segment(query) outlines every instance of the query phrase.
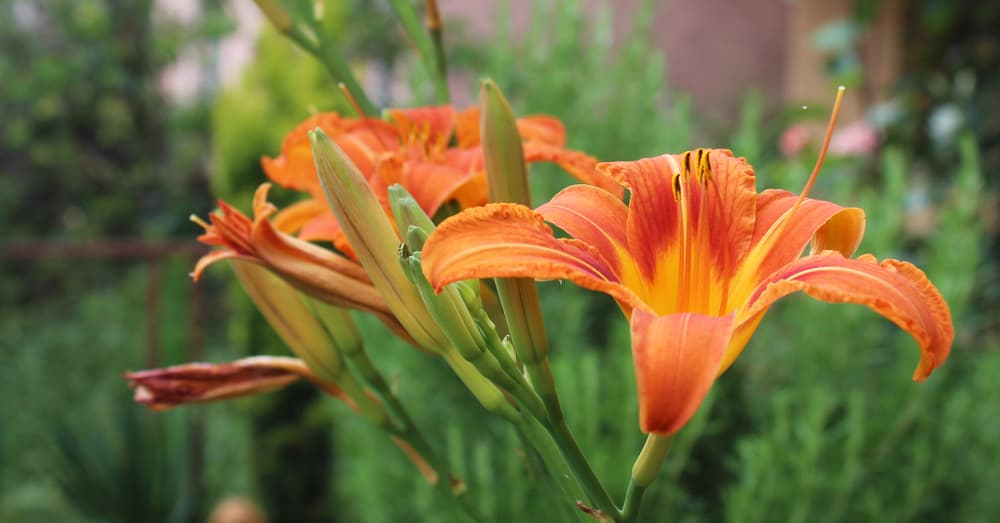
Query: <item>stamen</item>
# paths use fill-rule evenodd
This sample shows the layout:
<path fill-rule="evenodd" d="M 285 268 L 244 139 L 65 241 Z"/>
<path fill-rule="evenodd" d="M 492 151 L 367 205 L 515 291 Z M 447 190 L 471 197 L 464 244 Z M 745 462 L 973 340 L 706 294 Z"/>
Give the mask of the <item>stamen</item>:
<path fill-rule="evenodd" d="M 194 213 L 189 216 L 189 220 L 197 224 L 207 230 L 212 226 Z"/>
<path fill-rule="evenodd" d="M 678 172 L 673 174 L 672 181 L 672 186 L 673 194 L 675 201 L 680 201 L 682 194 L 682 174 Z"/>
<path fill-rule="evenodd" d="M 688 183 L 690 172 L 688 166 L 690 155 L 690 150 L 682 155 L 680 168 L 681 172 L 675 173 L 673 181 L 674 183 L 675 197 L 678 197 L 678 206 L 681 219 L 680 227 L 682 232 L 680 245 L 681 249 L 679 260 L 679 280 L 676 305 L 678 310 L 688 310 L 691 301 L 692 287 L 692 271 L 693 239 L 695 232 L 692 227 L 698 224 L 692 224 L 690 195 L 686 189 L 682 190 L 683 185 Z"/>
<path fill-rule="evenodd" d="M 775 238 L 780 238 L 785 229 L 792 220 L 794 216 L 806 198 L 817 178 L 828 149 L 839 112 L 844 93 L 846 89 L 844 86 L 840 86 L 838 90 L 822 146 L 813 170 L 799 197 L 794 205 L 784 216 L 780 224 L 771 235 Z"/>
<path fill-rule="evenodd" d="M 841 85 L 838 90 L 822 146 L 819 153 L 815 166 L 804 188 L 794 209 L 797 209 L 805 199 L 815 182 L 823 163 L 830 144 L 834 128 L 838 117 L 841 104 L 846 87 Z"/>
<path fill-rule="evenodd" d="M 703 149 L 698 149 L 696 156 L 697 170 L 695 171 L 700 193 L 698 207 L 698 214 L 695 224 L 696 229 L 693 233 L 692 258 L 691 262 L 692 272 L 689 283 L 691 288 L 689 295 L 694 298 L 690 304 L 691 310 L 702 312 L 707 310 L 710 300 L 711 286 L 707 280 L 710 273 L 711 253 L 709 237 L 711 233 L 707 211 L 709 186 L 705 182 L 706 178 L 703 160 L 708 156 Z"/>

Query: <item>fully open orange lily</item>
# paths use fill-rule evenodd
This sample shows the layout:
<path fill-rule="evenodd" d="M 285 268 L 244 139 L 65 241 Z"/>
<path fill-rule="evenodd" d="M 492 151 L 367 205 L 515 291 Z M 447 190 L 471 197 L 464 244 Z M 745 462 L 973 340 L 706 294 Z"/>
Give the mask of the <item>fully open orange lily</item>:
<path fill-rule="evenodd" d="M 388 111 L 392 123 L 373 118 L 347 118 L 334 113 L 325 113 L 310 117 L 285 137 L 279 158 L 262 158 L 262 166 L 271 180 L 285 187 L 307 191 L 313 196 L 283 210 L 275 216 L 275 224 L 284 230 L 295 232 L 303 239 L 332 241 L 337 248 L 348 255 L 353 255 L 350 246 L 326 204 L 314 167 L 308 136 L 309 131 L 319 127 L 342 149 L 364 176 L 388 212 L 388 187 L 397 183 L 405 187 L 427 214 L 433 216 L 446 202 L 454 200 L 463 208 L 482 205 L 488 201 L 483 155 L 479 134 L 478 107 L 458 112 L 451 105 Z M 525 161 L 554 161 L 573 176 L 586 183 L 595 184 L 622 195 L 621 187 L 595 172 L 597 160 L 583 153 L 565 149 L 565 131 L 561 122 L 552 116 L 536 115 L 519 118 L 518 127 L 524 141 Z"/>
<path fill-rule="evenodd" d="M 424 245 L 423 270 L 436 289 L 465 278 L 528 277 L 542 280 L 568 279 L 585 288 L 610 294 L 629 318 L 640 405 L 640 426 L 644 432 L 665 435 L 675 433 L 692 417 L 718 375 L 725 371 L 744 348 L 765 312 L 777 300 L 798 290 L 823 301 L 865 304 L 911 334 L 921 349 L 921 358 L 913 379 L 923 380 L 947 358 L 954 335 L 950 313 L 941 295 L 919 268 L 898 260 L 877 261 L 870 255 L 850 259 L 863 236 L 864 211 L 804 197 L 816 173 L 801 196 L 778 190 L 756 191 L 753 167 L 727 150 L 701 150 L 634 161 L 603 163 L 596 168 L 621 183 L 632 194 L 628 206 L 611 194 L 594 186 L 572 185 L 535 210 L 513 204 L 494 204 L 465 211 L 443 222 Z M 573 238 L 556 238 L 546 221 L 560 228 Z M 811 254 L 800 257 L 811 240 Z"/>

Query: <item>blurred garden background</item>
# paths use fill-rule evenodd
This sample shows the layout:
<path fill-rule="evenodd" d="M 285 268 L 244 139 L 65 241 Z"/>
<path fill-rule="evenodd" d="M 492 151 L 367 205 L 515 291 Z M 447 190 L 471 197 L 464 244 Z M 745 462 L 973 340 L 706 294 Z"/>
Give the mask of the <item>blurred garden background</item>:
<path fill-rule="evenodd" d="M 847 85 L 849 101 L 814 196 L 866 209 L 869 227 L 860 251 L 913 261 L 925 269 L 952 307 L 957 335 L 951 359 L 923 385 L 909 379 L 919 355 L 910 337 L 864 307 L 831 306 L 798 296 L 780 303 L 692 423 L 680 433 L 660 479 L 646 495 L 643 521 L 998 521 L 1000 514 L 1000 280 L 997 273 L 1000 139 L 1000 7 L 993 2 L 925 0 L 579 2 L 571 0 L 441 3 L 454 98 L 461 107 L 473 103 L 476 78 L 489 75 L 505 90 L 518 114 L 548 113 L 565 122 L 571 146 L 607 160 L 625 160 L 701 146 L 728 147 L 755 165 L 759 186 L 799 190 L 809 172 L 837 84 Z M 441 503 L 408 461 L 360 418 L 306 384 L 255 398 L 153 413 L 132 403 L 123 372 L 196 360 L 225 361 L 252 354 L 286 352 L 225 268 L 213 267 L 196 287 L 187 274 L 206 249 L 193 241 L 200 230 L 187 216 L 208 214 L 218 196 L 248 211 L 253 190 L 264 180 L 259 158 L 278 153 L 283 135 L 312 112 L 346 108 L 322 67 L 270 29 L 249 0 L 0 0 L 0 359 L 0 522 L 204 522 L 221 501 L 237 496 L 254 502 L 270 522 L 448 521 Z M 400 342 L 367 318 L 358 317 L 373 358 L 468 486 L 483 513 L 496 521 L 561 521 L 546 479 L 526 480 L 522 443 L 508 426 L 487 416 L 443 365 Z M 620 500 L 641 441 L 627 324 L 607 297 L 552 282 L 540 284 L 556 375 L 569 423 L 600 477 Z M 430 105 L 430 86 L 386 1 L 324 1 L 324 22 L 349 54 L 372 99 L 382 106 Z M 533 167 L 537 202 L 571 181 L 553 167 Z M 274 192 L 276 201 L 288 204 L 295 194 Z"/>

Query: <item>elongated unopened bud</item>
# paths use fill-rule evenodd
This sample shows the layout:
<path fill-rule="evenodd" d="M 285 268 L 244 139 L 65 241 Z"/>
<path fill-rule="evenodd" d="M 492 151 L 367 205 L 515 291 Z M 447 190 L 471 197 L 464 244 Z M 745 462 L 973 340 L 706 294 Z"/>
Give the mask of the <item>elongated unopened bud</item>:
<path fill-rule="evenodd" d="M 415 199 L 402 185 L 394 184 L 388 188 L 389 201 L 392 212 L 400 231 L 406 231 L 412 227 L 419 228 L 429 235 L 435 228 L 433 221 L 427 215 L 419 205 Z M 420 249 L 412 249 L 415 251 Z"/>
<path fill-rule="evenodd" d="M 341 352 L 345 357 L 363 351 L 363 343 L 361 334 L 349 311 L 340 307 L 334 306 L 322 301 L 305 297 L 330 336 Z"/>
<path fill-rule="evenodd" d="M 271 326 L 288 346 L 294 354 L 303 360 L 316 375 L 325 380 L 336 381 L 343 371 L 343 361 L 339 351 L 299 292 L 283 280 L 273 275 L 265 268 L 250 262 L 232 259 L 231 264 L 237 277 L 257 307 Z"/>
<path fill-rule="evenodd" d="M 490 201 L 495 202 L 512 202 L 531 206 L 530 189 L 527 175 L 528 171 L 524 158 L 522 140 L 513 111 L 497 85 L 491 80 L 486 79 L 481 84 L 479 100 L 481 112 L 480 123 Z"/>
<path fill-rule="evenodd" d="M 513 112 L 500 90 L 491 80 L 484 80 L 481 86 L 480 97 L 481 119 L 481 132 L 490 197 L 492 202 L 512 202 L 530 206 L 531 200 L 521 138 Z M 533 280 L 524 278 L 512 279 L 497 278 L 497 290 L 514 344 L 517 349 L 520 360 L 530 365 L 545 360 L 548 349 L 537 289 Z"/>
<path fill-rule="evenodd" d="M 390 221 L 364 177 L 348 157 L 322 130 L 317 128 L 310 133 L 313 155 L 319 179 L 331 209 L 370 279 L 393 313 L 418 344 L 433 352 L 440 353 L 447 344 L 447 340 L 435 324 L 425 308 L 417 290 L 405 275 L 399 263 L 398 248 L 400 241 Z"/>
<path fill-rule="evenodd" d="M 405 188 L 398 183 L 388 188 L 390 205 L 399 230 L 403 231 L 405 243 L 409 254 L 421 251 L 426 240 L 436 227 L 434 223 Z M 475 307 L 482 307 L 480 300 L 479 283 L 475 281 L 464 281 L 453 284 L 460 293 L 467 306 L 471 309 Z"/>

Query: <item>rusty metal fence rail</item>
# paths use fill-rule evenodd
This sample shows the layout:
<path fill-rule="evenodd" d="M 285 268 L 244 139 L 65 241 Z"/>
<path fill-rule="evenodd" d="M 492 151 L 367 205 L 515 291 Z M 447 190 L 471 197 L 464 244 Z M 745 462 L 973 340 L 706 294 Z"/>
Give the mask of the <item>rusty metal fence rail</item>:
<path fill-rule="evenodd" d="M 74 260 L 96 260 L 100 261 L 121 260 L 132 261 L 146 266 L 145 297 L 145 364 L 152 368 L 162 363 L 161 323 L 163 278 L 163 264 L 168 258 L 179 257 L 189 258 L 193 262 L 206 251 L 205 246 L 189 240 L 100 239 L 83 241 L 64 241 L 44 240 L 12 241 L 0 243 L 0 260 L 20 260 L 26 262 L 51 259 Z M 203 311 L 204 299 L 200 286 L 191 284 L 188 291 L 187 324 L 187 358 L 193 361 L 202 359 L 204 355 L 204 327 L 201 320 Z"/>

